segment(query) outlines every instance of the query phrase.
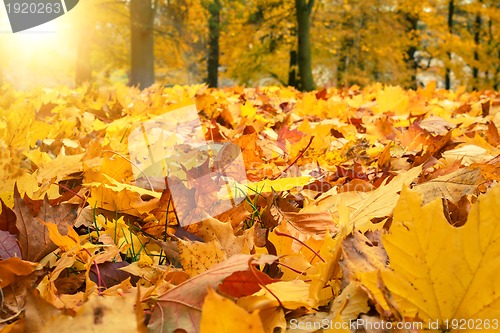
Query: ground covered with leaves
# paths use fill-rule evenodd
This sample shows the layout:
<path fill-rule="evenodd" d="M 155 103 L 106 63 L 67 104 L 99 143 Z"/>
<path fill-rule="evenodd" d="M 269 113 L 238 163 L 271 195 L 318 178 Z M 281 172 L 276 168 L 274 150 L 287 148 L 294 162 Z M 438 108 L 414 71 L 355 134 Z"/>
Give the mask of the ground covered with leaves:
<path fill-rule="evenodd" d="M 0 218 L 0 327 L 3 332 L 325 332 L 378 332 L 390 328 L 398 332 L 497 330 L 500 325 L 500 190 L 500 135 L 500 93 L 437 90 L 432 84 L 415 92 L 376 84 L 367 88 L 331 89 L 302 93 L 290 88 L 233 88 L 214 90 L 201 86 L 163 88 L 158 86 L 142 91 L 125 87 L 17 92 L 5 87 L 0 90 L 0 196 L 3 203 Z M 192 127 L 178 127 L 174 133 L 161 134 L 156 142 L 147 142 L 147 151 L 172 146 L 179 166 L 177 176 L 159 177 L 142 169 L 136 156 L 130 156 L 131 133 L 149 121 L 168 121 L 168 112 L 193 104 L 197 108 L 205 141 L 223 143 L 217 151 L 180 153 L 190 141 Z M 212 210 L 219 203 L 214 184 L 225 183 L 240 160 L 225 147 L 238 147 L 245 172 L 243 200 L 229 202 L 227 208 Z M 180 224 L 179 215 L 188 212 L 200 220 Z M 173 188 L 182 190 L 184 200 L 174 199 Z"/>

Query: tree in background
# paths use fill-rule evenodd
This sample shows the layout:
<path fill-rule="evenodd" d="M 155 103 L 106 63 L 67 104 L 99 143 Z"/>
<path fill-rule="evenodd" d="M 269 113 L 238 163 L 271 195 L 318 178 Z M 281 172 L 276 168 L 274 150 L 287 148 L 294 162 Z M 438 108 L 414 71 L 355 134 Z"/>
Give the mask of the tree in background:
<path fill-rule="evenodd" d="M 453 0 L 448 0 L 448 1 L 447 24 L 449 36 L 449 38 L 453 38 L 454 30 L 454 21 L 455 5 L 455 1 Z M 445 88 L 450 90 L 451 86 L 451 69 L 449 64 L 447 64 L 445 70 Z M 448 63 L 450 63 L 453 61 L 451 48 L 447 51 Z"/>
<path fill-rule="evenodd" d="M 473 53 L 469 55 L 469 62 L 472 74 L 471 85 L 474 89 L 483 89 L 487 87 L 494 87 L 496 81 L 498 85 L 500 70 L 500 33 L 499 29 L 500 15 L 498 9 L 500 9 L 500 5 L 497 1 L 485 0 L 478 0 L 467 4 L 466 10 L 468 14 L 468 31 L 471 33 L 469 38 L 473 40 Z M 496 66 L 490 66 L 496 62 Z"/>
<path fill-rule="evenodd" d="M 207 39 L 208 35 L 207 18 L 208 14 L 201 0 L 170 0 L 168 1 L 158 1 L 157 4 L 155 22 L 155 73 L 159 81 L 170 84 L 192 84 L 202 82 L 206 77 Z"/>
<path fill-rule="evenodd" d="M 417 89 L 418 85 L 418 81 L 417 78 L 420 66 L 418 51 L 422 42 L 421 37 L 421 32 L 419 28 L 420 17 L 425 5 L 422 1 L 401 0 L 396 3 L 396 12 L 401 24 L 402 32 L 406 38 L 402 41 L 406 44 L 404 51 L 404 57 L 409 77 L 403 85 L 408 88 Z"/>
<path fill-rule="evenodd" d="M 218 87 L 219 56 L 219 43 L 221 24 L 220 17 L 222 4 L 221 4 L 220 0 L 212 0 L 207 3 L 206 6 L 208 13 L 208 46 L 207 69 L 207 83 L 209 87 Z"/>
<path fill-rule="evenodd" d="M 160 79 L 169 83 L 195 83 L 204 80 L 211 86 L 240 83 L 252 85 L 275 83 L 294 86 L 306 90 L 312 89 L 315 79 L 323 85 L 329 82 L 335 85 L 366 85 L 374 81 L 416 89 L 418 81 L 437 79 L 444 86 L 465 84 L 471 87 L 493 87 L 499 80 L 499 4 L 494 0 L 440 0 L 417 2 L 409 0 L 322 0 L 317 2 L 302 0 L 293 2 L 281 0 L 232 0 L 230 6 L 221 0 L 157 0 L 158 14 L 155 23 L 155 62 L 161 70 Z M 314 56 L 314 65 L 310 59 Z"/>
<path fill-rule="evenodd" d="M 145 88 L 153 84 L 155 80 L 154 73 L 154 20 L 155 8 L 151 0 L 130 0 L 130 16 L 131 38 L 131 71 L 130 84 L 141 88 Z"/>
<path fill-rule="evenodd" d="M 295 5 L 297 24 L 297 59 L 299 75 L 299 88 L 302 90 L 309 91 L 315 89 L 315 85 L 312 72 L 312 65 L 311 44 L 310 31 L 311 21 L 310 23 L 312 9 L 314 5 L 314 0 L 295 0 Z"/>
<path fill-rule="evenodd" d="M 68 32 L 58 59 L 72 59 L 68 62 L 58 61 L 41 66 L 37 63 L 19 67 L 16 63 L 20 57 L 28 59 L 29 53 L 5 47 L 2 56 L 2 65 L 6 81 L 13 81 L 13 67 L 18 79 L 37 66 L 42 76 L 54 77 L 54 82 L 63 77 L 63 83 L 95 81 L 101 83 L 127 82 L 144 88 L 153 83 L 155 78 L 164 84 L 191 84 L 205 82 L 212 86 L 243 84 L 250 85 L 289 85 L 308 91 L 316 85 L 350 86 L 355 84 L 364 86 L 375 81 L 414 89 L 432 80 L 438 80 L 438 86 L 455 88 L 463 84 L 468 89 L 498 89 L 500 82 L 500 6 L 498 0 L 295 0 L 87 0 L 66 16 L 68 20 L 65 28 Z M 51 68 L 66 66 L 55 74 Z M 76 54 L 74 60 L 67 54 Z"/>
<path fill-rule="evenodd" d="M 221 32 L 221 65 L 224 69 L 224 73 L 220 73 L 226 80 L 249 85 L 274 84 L 288 85 L 288 76 L 289 54 L 291 50 L 296 50 L 296 44 L 294 4 L 290 1 L 280 0 L 251 0 L 247 1 L 232 1 L 231 6 L 227 6 L 224 12 L 225 17 L 224 28 Z"/>
<path fill-rule="evenodd" d="M 376 81 L 391 84 L 410 85 L 412 79 L 410 74 L 406 52 L 411 44 L 403 31 L 410 30 L 395 8 L 381 0 L 349 0 L 343 1 L 331 0 L 325 3 L 315 14 L 312 36 L 317 53 L 315 63 L 325 68 L 328 73 L 330 84 L 337 85 L 350 86 L 354 84 L 363 85 Z"/>

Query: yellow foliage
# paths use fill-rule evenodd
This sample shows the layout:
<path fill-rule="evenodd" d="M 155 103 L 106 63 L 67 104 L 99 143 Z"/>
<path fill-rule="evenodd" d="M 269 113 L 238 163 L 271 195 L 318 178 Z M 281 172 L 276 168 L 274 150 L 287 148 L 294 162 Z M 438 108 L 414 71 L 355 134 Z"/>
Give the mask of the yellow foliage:
<path fill-rule="evenodd" d="M 200 333 L 230 333 L 234 332 L 245 333 L 263 333 L 264 331 L 258 312 L 249 313 L 234 303 L 230 300 L 219 295 L 214 290 L 210 289 L 204 301 L 200 327 Z"/>
<path fill-rule="evenodd" d="M 437 199 L 421 207 L 422 198 L 418 194 L 405 188 L 395 209 L 393 223 L 389 234 L 383 236 L 383 242 L 390 259 L 390 267 L 380 272 L 386 290 L 385 295 L 388 300 L 403 317 L 418 321 L 422 320 L 425 328 L 431 322 L 438 321 L 440 329 L 450 329 L 458 332 L 458 326 L 451 327 L 453 320 L 463 320 L 472 319 L 480 321 L 482 326 L 488 320 L 498 319 L 500 314 L 499 306 L 500 282 L 498 272 L 500 265 L 498 259 L 500 255 L 500 229 L 497 223 L 500 217 L 496 208 L 500 199 L 500 187 L 496 186 L 480 198 L 471 210 L 466 224 L 462 227 L 456 228 L 450 225 L 443 215 L 441 199 Z M 485 327 L 488 332 L 494 327 Z"/>

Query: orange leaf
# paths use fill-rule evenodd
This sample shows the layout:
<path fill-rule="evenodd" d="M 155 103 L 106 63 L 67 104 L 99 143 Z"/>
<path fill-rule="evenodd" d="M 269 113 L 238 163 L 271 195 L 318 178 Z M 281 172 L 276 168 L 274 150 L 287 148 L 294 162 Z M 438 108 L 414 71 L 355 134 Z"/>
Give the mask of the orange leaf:
<path fill-rule="evenodd" d="M 19 258 L 15 257 L 0 261 L 0 288 L 4 288 L 13 282 L 17 277 L 21 276 L 25 276 L 31 274 L 36 268 L 37 264 L 27 261 L 22 260 Z"/>

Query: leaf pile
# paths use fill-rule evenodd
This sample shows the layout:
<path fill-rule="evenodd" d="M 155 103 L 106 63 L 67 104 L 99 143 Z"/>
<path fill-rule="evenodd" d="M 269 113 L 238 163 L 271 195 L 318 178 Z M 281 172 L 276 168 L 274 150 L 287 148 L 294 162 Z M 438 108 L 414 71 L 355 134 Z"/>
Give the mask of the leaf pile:
<path fill-rule="evenodd" d="M 201 86 L 163 88 L 157 86 L 143 91 L 122 87 L 17 92 L 3 87 L 0 100 L 0 195 L 2 207 L 0 218 L 0 282 L 1 291 L 0 326 L 3 332 L 85 332 L 92 326 L 104 331 L 137 332 L 286 332 L 334 331 L 325 322 L 347 322 L 361 318 L 365 323 L 398 322 L 423 323 L 407 331 L 458 330 L 452 321 L 474 319 L 486 331 L 493 331 L 500 318 L 500 214 L 497 208 L 500 198 L 500 135 L 500 93 L 488 91 L 472 93 L 438 90 L 432 84 L 416 91 L 378 85 L 301 93 L 291 88 L 231 88 L 214 90 Z M 160 149 L 165 142 L 174 147 L 181 177 L 159 177 L 143 169 L 131 158 L 128 145 L 132 131 L 149 121 L 168 121 L 168 112 L 193 104 L 197 106 L 206 142 L 224 144 L 213 159 L 202 151 L 186 152 L 185 148 L 193 134 L 189 127 L 161 136 L 158 142 L 149 142 L 148 150 Z M 219 204 L 216 185 L 235 174 L 235 163 L 243 163 L 246 173 L 244 199 L 214 211 L 207 208 Z M 202 222 L 180 225 L 178 214 L 194 213 Z M 225 172 L 202 178 L 215 164 Z M 238 147 L 243 161 L 237 161 L 231 149 Z M 181 188 L 184 200 L 174 200 Z M 370 327 L 356 327 L 373 333 Z M 182 176 L 189 186 L 180 185 Z"/>

